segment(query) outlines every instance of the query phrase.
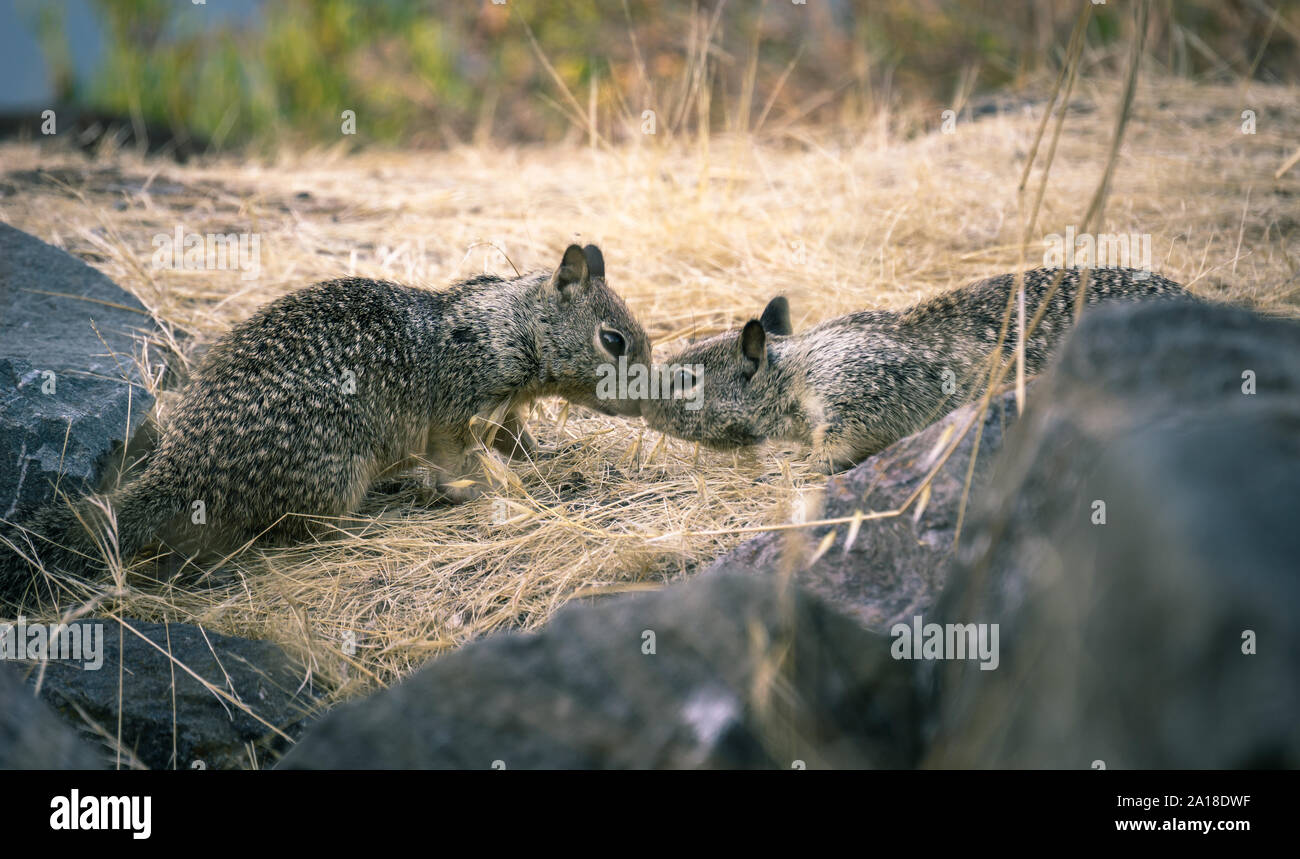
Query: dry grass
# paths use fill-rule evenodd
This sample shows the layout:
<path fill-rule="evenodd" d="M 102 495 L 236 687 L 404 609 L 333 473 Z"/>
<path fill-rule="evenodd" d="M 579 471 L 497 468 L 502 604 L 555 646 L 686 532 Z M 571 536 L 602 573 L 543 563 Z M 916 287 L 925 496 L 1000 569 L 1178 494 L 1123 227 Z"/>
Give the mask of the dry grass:
<path fill-rule="evenodd" d="M 14 143 L 0 148 L 9 193 L 0 197 L 0 218 L 85 258 L 138 297 L 179 339 L 186 359 L 264 302 L 302 285 L 351 272 L 438 287 L 481 270 L 510 273 L 510 263 L 485 241 L 504 247 L 519 269 L 553 266 L 565 243 L 580 238 L 603 246 L 611 278 L 664 353 L 680 340 L 744 321 L 777 292 L 789 295 L 797 329 L 855 308 L 896 308 L 1018 264 L 1021 228 L 1016 185 L 1040 115 L 1018 112 L 903 141 L 889 130 L 904 125 L 896 116 L 853 131 L 804 129 L 774 137 L 716 137 L 687 144 L 554 149 L 465 149 L 440 153 L 286 153 L 273 164 L 224 161 L 185 167 L 120 155 L 91 162 Z M 536 462 L 514 465 L 510 487 L 461 507 L 419 508 L 409 498 L 373 494 L 332 540 L 294 547 L 254 547 L 231 560 L 235 581 L 206 591 L 144 586 L 107 607 L 122 616 L 199 623 L 221 632 L 275 640 L 300 655 L 335 699 L 386 684 L 442 652 L 494 630 L 537 627 L 569 599 L 663 584 L 684 576 L 740 540 L 739 527 L 787 522 L 802 490 L 819 485 L 791 449 L 772 446 L 739 455 L 713 453 L 651 433 L 640 424 L 539 403 L 533 430 L 545 449 Z M 1175 80 L 1141 84 L 1112 186 L 1103 231 L 1151 234 L 1155 269 L 1206 296 L 1300 317 L 1300 257 L 1296 250 L 1300 166 L 1274 179 L 1300 138 L 1296 88 L 1195 86 Z M 1080 81 L 1074 100 L 1092 109 L 1068 116 L 1040 215 L 1037 237 L 1079 224 L 1102 169 L 1114 124 L 1117 84 Z M 186 273 L 151 268 L 152 238 L 181 224 L 187 232 L 253 232 L 261 235 L 261 277 L 245 282 L 237 271 Z M 1244 109 L 1257 111 L 1258 134 L 1240 133 Z M 162 392 L 156 417 L 164 423 L 176 393 Z M 39 179 L 23 173 L 38 168 L 67 170 Z"/>

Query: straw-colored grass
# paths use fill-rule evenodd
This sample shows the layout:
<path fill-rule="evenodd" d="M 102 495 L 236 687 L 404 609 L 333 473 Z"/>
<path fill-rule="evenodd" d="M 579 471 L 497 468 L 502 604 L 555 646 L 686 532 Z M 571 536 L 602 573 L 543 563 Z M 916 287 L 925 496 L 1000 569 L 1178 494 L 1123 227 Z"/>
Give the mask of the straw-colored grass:
<path fill-rule="evenodd" d="M 353 272 L 437 288 L 478 271 L 512 272 L 500 246 L 520 270 L 553 266 L 569 241 L 596 242 L 605 250 L 610 283 L 626 297 L 664 355 L 686 338 L 745 321 L 777 292 L 790 297 L 796 329 L 862 307 L 896 308 L 1018 264 L 1021 226 L 1016 187 L 1040 114 L 1026 111 L 956 125 L 904 140 L 892 130 L 908 124 L 890 116 L 861 129 L 802 129 L 779 136 L 721 137 L 662 146 L 654 139 L 622 147 L 489 149 L 345 155 L 343 149 L 284 154 L 274 163 L 213 162 L 187 166 L 117 154 L 92 161 L 17 143 L 1 146 L 1 219 L 87 259 L 140 299 L 178 338 L 186 360 L 261 304 L 305 284 Z M 739 527 L 787 522 L 803 491 L 820 483 L 785 446 L 724 455 L 661 437 L 637 422 L 596 416 L 549 401 L 537 405 L 533 429 L 544 449 L 536 462 L 513 464 L 511 486 L 463 506 L 421 507 L 410 497 L 373 494 L 333 538 L 299 546 L 253 547 L 228 562 L 234 578 L 210 590 L 144 586 L 99 609 L 126 616 L 200 623 L 216 631 L 275 640 L 299 655 L 334 700 L 390 683 L 429 659 L 490 631 L 537 628 L 566 601 L 625 590 L 657 587 L 688 575 L 743 538 Z M 1176 81 L 1145 81 L 1140 87 L 1107 202 L 1103 232 L 1151 234 L 1154 268 L 1205 297 L 1239 302 L 1270 312 L 1300 315 L 1300 258 L 1296 243 L 1300 166 L 1274 178 L 1300 140 L 1297 89 L 1261 86 L 1207 87 Z M 1079 224 L 1105 163 L 1119 84 L 1081 81 L 1056 154 L 1034 239 Z M 186 232 L 255 232 L 261 239 L 260 277 L 245 282 L 238 271 L 181 272 L 151 268 L 152 238 L 181 224 Z M 162 391 L 155 416 L 164 424 L 177 392 Z M 1243 134 L 1241 112 L 1257 114 L 1257 134 Z M 23 174 L 42 166 L 53 178 Z"/>

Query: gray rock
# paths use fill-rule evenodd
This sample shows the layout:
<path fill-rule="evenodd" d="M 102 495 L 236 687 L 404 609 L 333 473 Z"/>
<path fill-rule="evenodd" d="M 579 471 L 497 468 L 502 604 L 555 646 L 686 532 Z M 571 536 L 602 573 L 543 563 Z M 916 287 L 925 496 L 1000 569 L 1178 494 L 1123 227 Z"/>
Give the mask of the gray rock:
<path fill-rule="evenodd" d="M 503 634 L 475 642 L 428 665 L 399 684 L 362 701 L 345 704 L 321 719 L 280 763 L 283 768 L 679 768 L 736 768 L 847 767 L 907 767 L 916 761 L 918 716 L 910 671 L 889 656 L 887 639 L 862 629 L 801 589 L 787 587 L 778 577 L 709 573 L 660 591 L 565 607 L 537 634 Z M 643 652 L 652 631 L 654 653 Z"/>
<path fill-rule="evenodd" d="M 151 769 L 187 768 L 228 769 L 266 766 L 291 743 L 274 732 L 278 729 L 290 738 L 298 736 L 317 702 L 302 670 L 274 643 L 221 635 L 190 624 L 160 624 L 128 619 L 125 623 L 149 639 L 156 647 L 111 620 L 76 621 L 84 637 L 94 624 L 102 624 L 102 665 L 91 671 L 80 661 L 49 659 L 39 683 L 41 696 L 75 725 L 89 719 L 116 736 L 121 702 L 121 745 Z M 184 670 L 183 666 L 247 706 L 246 710 L 218 696 Z"/>
<path fill-rule="evenodd" d="M 8 225 L 0 223 L 0 518 L 18 522 L 51 498 L 55 484 L 73 496 L 97 489 L 102 463 L 115 446 L 130 438 L 152 407 L 154 399 L 142 383 L 134 359 L 139 350 L 131 335 L 153 329 L 152 319 L 137 300 L 100 273 L 70 255 Z"/>
<path fill-rule="evenodd" d="M 105 762 L 103 756 L 70 727 L 24 683 L 21 671 L 14 665 L 0 663 L 0 745 L 0 770 L 33 769 L 101 769 Z"/>
<path fill-rule="evenodd" d="M 973 426 L 934 478 L 920 519 L 914 519 L 915 505 L 902 516 L 864 521 L 847 554 L 843 548 L 849 529 L 847 524 L 764 534 L 747 541 L 715 561 L 712 568 L 772 573 L 793 565 L 800 584 L 856 617 L 868 629 L 886 633 L 893 625 L 929 608 L 938 597 L 950 565 L 963 486 L 975 446 L 977 428 Z M 866 512 L 895 510 L 915 492 L 956 434 L 970 421 L 978 407 L 977 403 L 961 407 L 931 425 L 828 481 L 821 518 L 834 519 Z M 972 497 L 984 484 L 1007 428 L 1015 418 L 1014 391 L 995 398 L 986 414 L 972 484 Z M 837 532 L 834 546 L 810 566 L 805 563 L 831 529 Z"/>
<path fill-rule="evenodd" d="M 966 662 L 931 663 L 938 711 L 928 765 L 944 767 L 1021 767 L 1200 768 L 1300 767 L 1300 510 L 1300 325 L 1222 306 L 1154 303 L 1091 310 L 1038 387 L 971 521 L 972 539 L 964 543 L 952 579 L 932 619 L 939 623 L 999 623 L 1000 666 L 988 672 Z M 1256 394 L 1242 393 L 1247 370 L 1254 374 Z M 1256 653 L 1243 652 L 1252 633 Z"/>

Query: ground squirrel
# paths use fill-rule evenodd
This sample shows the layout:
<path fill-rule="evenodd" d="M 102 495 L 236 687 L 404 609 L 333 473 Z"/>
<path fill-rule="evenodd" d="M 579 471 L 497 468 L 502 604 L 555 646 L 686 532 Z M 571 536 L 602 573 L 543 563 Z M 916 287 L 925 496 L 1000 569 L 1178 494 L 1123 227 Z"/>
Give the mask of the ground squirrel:
<path fill-rule="evenodd" d="M 759 319 L 752 319 L 743 327 L 690 345 L 671 359 L 670 395 L 646 400 L 641 412 L 653 429 L 725 450 L 771 439 L 801 442 L 812 447 L 814 467 L 829 472 L 846 468 L 921 428 L 962 403 L 987 375 L 978 373 L 996 344 L 1015 276 L 1005 273 L 938 296 L 901 312 L 864 311 L 829 320 L 799 335 L 793 334 L 786 298 L 773 298 Z M 1030 320 L 1057 274 L 1060 284 L 1033 336 L 1026 343 L 1026 372 L 1039 372 L 1064 332 L 1072 325 L 1080 270 L 1040 269 L 1025 273 L 1026 314 Z M 1092 270 L 1087 289 L 1088 306 L 1109 300 L 1186 296 L 1180 284 L 1142 270 L 1113 268 Z M 1012 326 L 1004 348 L 1009 355 L 1016 336 Z"/>
<path fill-rule="evenodd" d="M 608 414 L 639 415 L 640 402 L 596 397 L 601 368 L 622 357 L 634 362 L 650 361 L 650 340 L 621 300 L 605 283 L 604 261 L 598 248 L 570 245 L 554 273 L 540 272 L 509 279 L 483 274 L 437 292 L 355 277 L 315 284 L 274 301 L 222 337 L 204 357 L 141 477 L 108 497 L 114 512 L 117 550 L 124 562 L 157 538 L 184 552 L 235 545 L 264 533 L 300 537 L 307 516 L 339 516 L 354 509 L 372 482 L 424 463 L 432 466 L 433 486 L 454 500 L 464 500 L 482 486 L 467 486 L 479 460 L 471 426 L 475 417 L 500 425 L 491 444 L 503 453 L 533 452 L 535 444 L 523 423 L 525 405 L 538 396 L 556 395 Z M 10 529 L 5 537 L 27 556 L 38 555 L 48 569 L 81 574 L 103 554 L 93 541 L 115 530 L 98 504 L 61 499 L 35 516 L 28 530 Z M 0 598 L 19 593 L 33 581 L 30 563 L 0 540 Z"/>

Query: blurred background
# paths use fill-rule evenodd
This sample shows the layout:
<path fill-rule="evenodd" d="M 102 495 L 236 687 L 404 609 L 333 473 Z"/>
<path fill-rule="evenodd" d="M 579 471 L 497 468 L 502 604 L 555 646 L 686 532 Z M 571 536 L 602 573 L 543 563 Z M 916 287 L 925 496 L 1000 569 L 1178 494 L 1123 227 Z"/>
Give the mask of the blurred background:
<path fill-rule="evenodd" d="M 569 137 L 625 138 L 641 129 L 643 110 L 655 110 L 658 136 L 708 130 L 779 130 L 800 123 L 839 123 L 899 108 L 966 107 L 971 97 L 1024 84 L 1058 69 L 1081 0 L 609 0 L 282 0 L 268 4 L 254 0 L 0 0 L 0 110 L 13 120 L 51 106 L 128 120 L 216 151 L 235 146 L 338 141 L 341 107 L 365 119 L 355 143 L 433 147 L 465 142 L 552 142 Z M 1296 79 L 1300 0 L 1159 0 L 1152 7 L 1147 46 L 1149 71 L 1211 81 Z M 1093 5 L 1084 74 L 1121 66 L 1133 19 L 1131 3 L 1113 0 Z"/>

